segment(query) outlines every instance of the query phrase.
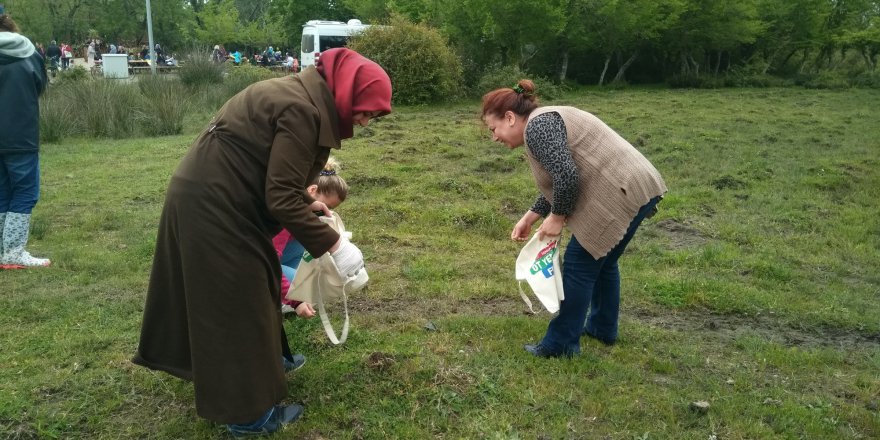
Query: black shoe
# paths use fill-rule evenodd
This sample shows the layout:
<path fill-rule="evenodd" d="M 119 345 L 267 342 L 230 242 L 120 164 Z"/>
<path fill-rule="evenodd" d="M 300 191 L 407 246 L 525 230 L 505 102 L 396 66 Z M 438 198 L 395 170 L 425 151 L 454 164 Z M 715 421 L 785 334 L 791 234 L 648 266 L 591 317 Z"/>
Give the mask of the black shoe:
<path fill-rule="evenodd" d="M 524 347 L 525 351 L 537 357 L 544 358 L 552 358 L 561 356 L 561 353 L 552 353 L 547 350 L 543 345 L 539 344 L 525 344 Z"/>
<path fill-rule="evenodd" d="M 293 363 L 282 356 L 282 363 L 284 367 L 285 373 L 295 371 L 301 368 L 305 364 L 306 360 L 305 356 L 301 354 L 292 354 Z"/>
<path fill-rule="evenodd" d="M 260 420 L 252 424 L 228 424 L 227 428 L 234 437 L 255 436 L 261 436 L 277 432 L 281 427 L 284 424 L 293 422 L 301 416 L 304 410 L 302 406 L 297 404 L 293 404 L 286 406 L 276 406 L 272 408 L 271 413 L 265 421 Z"/>

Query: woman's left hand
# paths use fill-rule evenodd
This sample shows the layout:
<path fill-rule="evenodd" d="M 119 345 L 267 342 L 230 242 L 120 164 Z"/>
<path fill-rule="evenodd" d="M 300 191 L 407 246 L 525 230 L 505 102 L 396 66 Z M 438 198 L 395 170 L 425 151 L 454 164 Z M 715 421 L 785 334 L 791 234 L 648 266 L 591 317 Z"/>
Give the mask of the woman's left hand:
<path fill-rule="evenodd" d="M 327 206 L 325 203 L 319 201 L 315 201 L 309 205 L 309 210 L 315 212 L 322 211 L 327 217 L 332 216 L 331 210 Z"/>
<path fill-rule="evenodd" d="M 562 230 L 566 223 L 566 217 L 554 214 L 551 214 L 547 216 L 541 224 L 537 231 L 538 237 L 541 240 L 548 236 L 552 237 L 561 236 Z"/>

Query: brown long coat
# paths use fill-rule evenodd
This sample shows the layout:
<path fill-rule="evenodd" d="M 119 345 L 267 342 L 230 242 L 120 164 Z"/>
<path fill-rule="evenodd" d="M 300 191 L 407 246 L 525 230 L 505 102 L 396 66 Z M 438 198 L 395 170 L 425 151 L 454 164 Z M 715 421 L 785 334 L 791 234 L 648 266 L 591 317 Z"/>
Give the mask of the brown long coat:
<path fill-rule="evenodd" d="M 198 137 L 171 178 L 160 222 L 139 347 L 134 363 L 194 382 L 197 414 L 219 423 L 241 423 L 254 421 L 287 395 L 287 387 L 281 360 L 280 265 L 271 240 L 283 225 L 315 256 L 326 253 L 339 236 L 307 209 L 312 200 L 305 190 L 327 161 L 330 149 L 340 147 L 338 120 L 332 93 L 313 67 L 298 76 L 268 80 L 254 84 L 229 100 L 219 111 L 207 129 Z"/>

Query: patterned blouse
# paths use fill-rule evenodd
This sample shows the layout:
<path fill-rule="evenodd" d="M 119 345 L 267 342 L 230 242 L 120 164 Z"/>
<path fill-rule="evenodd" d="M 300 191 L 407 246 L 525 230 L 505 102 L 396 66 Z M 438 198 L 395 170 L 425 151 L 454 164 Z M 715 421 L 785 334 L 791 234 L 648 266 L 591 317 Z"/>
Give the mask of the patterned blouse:
<path fill-rule="evenodd" d="M 531 154 L 553 178 L 553 199 L 552 204 L 540 193 L 530 210 L 539 214 L 544 217 L 551 213 L 568 217 L 573 211 L 578 197 L 578 170 L 567 144 L 567 131 L 563 120 L 558 112 L 548 112 L 531 119 L 525 130 L 525 140 Z"/>

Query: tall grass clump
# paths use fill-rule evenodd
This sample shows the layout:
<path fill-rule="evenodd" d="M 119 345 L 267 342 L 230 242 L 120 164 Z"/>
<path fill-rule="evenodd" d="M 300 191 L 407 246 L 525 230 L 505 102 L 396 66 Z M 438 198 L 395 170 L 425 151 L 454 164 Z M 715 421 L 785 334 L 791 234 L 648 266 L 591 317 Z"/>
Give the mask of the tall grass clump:
<path fill-rule="evenodd" d="M 73 100 L 68 98 L 60 93 L 54 93 L 46 92 L 40 99 L 40 136 L 42 141 L 53 143 L 58 142 L 81 131 L 76 125 L 78 119 L 75 114 L 77 108 Z"/>
<path fill-rule="evenodd" d="M 480 97 L 486 93 L 493 90 L 504 87 L 514 87 L 520 79 L 526 78 L 532 80 L 535 85 L 536 94 L 541 98 L 548 99 L 554 99 L 559 97 L 563 92 L 562 86 L 557 85 L 547 78 L 530 74 L 521 70 L 517 65 L 507 66 L 494 65 L 489 67 L 485 72 L 470 95 L 476 97 Z"/>
<path fill-rule="evenodd" d="M 57 80 L 60 83 L 81 83 L 91 79 L 91 75 L 83 65 L 76 65 L 68 69 L 58 71 Z"/>
<path fill-rule="evenodd" d="M 178 134 L 183 131 L 183 123 L 191 101 L 187 88 L 177 79 L 158 76 L 143 76 L 135 83 L 128 83 L 117 80 L 99 79 L 76 82 L 60 82 L 50 88 L 41 99 L 41 112 L 40 116 L 41 138 L 43 142 L 57 142 L 72 136 L 81 136 L 99 138 L 125 138 L 137 136 L 152 136 Z"/>
<path fill-rule="evenodd" d="M 191 87 L 195 86 L 210 85 L 222 83 L 226 67 L 225 63 L 214 63 L 211 59 L 210 52 L 205 49 L 196 49 L 184 55 L 183 62 L 178 70 L 179 76 L 183 84 Z"/>
<path fill-rule="evenodd" d="M 186 89 L 179 80 L 159 75 L 151 75 L 140 79 L 137 84 L 139 90 L 143 97 L 142 102 L 143 109 L 142 124 L 144 134 L 151 136 L 179 134 L 183 131 L 183 121 L 188 109 L 189 97 Z"/>
<path fill-rule="evenodd" d="M 253 83 L 281 76 L 274 71 L 258 66 L 243 65 L 230 68 L 227 75 L 223 81 L 223 86 L 226 97 L 224 101 L 241 91 Z"/>
<path fill-rule="evenodd" d="M 421 104 L 445 101 L 459 97 L 462 79 L 462 68 L 460 60 L 449 46 L 445 38 L 435 29 L 423 24 L 416 24 L 401 16 L 395 16 L 390 19 L 389 26 L 374 26 L 352 39 L 349 45 L 352 49 L 375 61 L 384 68 L 389 75 L 393 85 L 395 102 L 402 104 Z"/>
<path fill-rule="evenodd" d="M 41 127 L 45 127 L 42 133 L 43 141 L 60 140 L 60 136 L 83 136 L 121 138 L 129 137 L 137 131 L 137 121 L 142 110 L 141 96 L 137 88 L 114 80 L 90 80 L 78 82 L 60 82 L 47 91 L 42 101 L 41 116 Z"/>

